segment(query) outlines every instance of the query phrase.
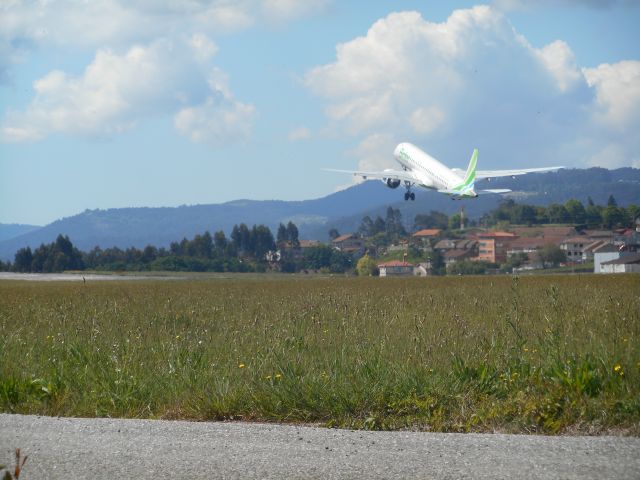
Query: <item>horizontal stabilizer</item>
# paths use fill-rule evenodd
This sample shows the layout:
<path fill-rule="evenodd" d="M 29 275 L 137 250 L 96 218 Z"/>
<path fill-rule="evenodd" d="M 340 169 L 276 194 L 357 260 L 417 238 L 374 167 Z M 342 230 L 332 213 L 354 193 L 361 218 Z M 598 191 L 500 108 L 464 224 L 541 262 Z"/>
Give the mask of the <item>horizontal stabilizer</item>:
<path fill-rule="evenodd" d="M 477 191 L 478 195 L 489 194 L 502 194 L 512 192 L 512 190 L 508 189 L 484 189 L 486 190 L 481 190 Z"/>

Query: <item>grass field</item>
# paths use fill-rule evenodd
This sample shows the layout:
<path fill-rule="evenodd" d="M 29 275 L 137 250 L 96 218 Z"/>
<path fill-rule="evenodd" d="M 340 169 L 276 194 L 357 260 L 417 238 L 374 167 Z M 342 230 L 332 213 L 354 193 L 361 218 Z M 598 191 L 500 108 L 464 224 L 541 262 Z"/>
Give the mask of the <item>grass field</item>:
<path fill-rule="evenodd" d="M 415 279 L 301 278 L 113 282 L 75 283 L 0 282 L 0 411 L 57 415 L 310 422 L 350 428 L 563 433 L 605 433 L 640 434 L 640 276 L 471 277 Z"/>

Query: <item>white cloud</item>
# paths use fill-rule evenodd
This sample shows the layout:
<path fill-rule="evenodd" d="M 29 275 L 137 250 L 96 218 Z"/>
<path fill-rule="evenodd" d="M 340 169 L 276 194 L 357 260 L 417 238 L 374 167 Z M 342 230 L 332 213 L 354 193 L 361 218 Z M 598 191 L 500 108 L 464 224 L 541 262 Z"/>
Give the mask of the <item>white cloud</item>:
<path fill-rule="evenodd" d="M 180 110 L 175 117 L 174 122 L 178 131 L 195 142 L 208 144 L 215 147 L 246 139 L 250 135 L 252 123 L 255 116 L 255 107 L 249 104 L 244 104 L 229 98 L 222 98 L 208 97 L 205 104 Z"/>
<path fill-rule="evenodd" d="M 583 80 L 581 73 L 576 64 L 575 56 L 567 44 L 563 41 L 557 40 L 538 50 L 532 49 L 535 55 L 539 58 L 550 74 L 555 78 L 557 87 L 561 92 L 565 92 Z"/>
<path fill-rule="evenodd" d="M 423 134 L 429 134 L 436 130 L 444 121 L 444 113 L 438 107 L 429 107 L 425 108 L 418 108 L 410 115 L 410 122 L 413 129 L 416 133 Z"/>
<path fill-rule="evenodd" d="M 300 126 L 295 128 L 290 131 L 288 137 L 290 141 L 296 141 L 309 139 L 311 136 L 311 132 L 306 126 Z"/>
<path fill-rule="evenodd" d="M 161 2 L 151 2 L 147 0 L 66 0 L 48 1 L 9 0 L 0 3 L 0 37 L 7 46 L 19 41 L 23 43 L 64 45 L 78 48 L 127 45 L 134 41 L 147 42 L 161 36 L 167 36 L 177 32 L 204 32 L 210 35 L 232 32 L 248 28 L 263 20 L 270 21 L 287 22 L 324 11 L 330 0 L 228 0 Z"/>
<path fill-rule="evenodd" d="M 326 113 L 332 130 L 347 133 L 363 142 L 352 152 L 358 156 L 361 168 L 366 164 L 382 164 L 382 158 L 371 163 L 372 152 L 363 149 L 381 135 L 400 141 L 412 141 L 443 157 L 444 163 L 463 166 L 464 159 L 473 146 L 480 147 L 483 168 L 571 164 L 581 165 L 584 159 L 612 144 L 618 146 L 617 163 L 623 162 L 636 147 L 631 131 L 638 131 L 640 84 L 637 61 L 580 70 L 570 46 L 559 40 L 537 49 L 517 32 L 501 12 L 488 6 L 478 6 L 455 11 L 442 23 L 429 22 L 416 12 L 396 12 L 376 21 L 365 35 L 336 46 L 336 61 L 310 69 L 303 78 L 307 87 L 326 100 Z M 375 145 L 390 159 L 394 142 L 379 142 Z M 598 124 L 619 128 L 615 137 L 598 128 Z M 575 143 L 581 137 L 592 141 Z"/>
<path fill-rule="evenodd" d="M 504 11 L 515 10 L 529 10 L 542 7 L 556 7 L 560 6 L 596 8 L 597 9 L 605 9 L 620 6 L 638 6 L 637 0 L 494 0 L 492 3 L 493 6 Z"/>
<path fill-rule="evenodd" d="M 206 62 L 215 52 L 215 45 L 203 35 L 196 35 L 185 43 L 161 40 L 146 46 L 134 46 L 121 55 L 109 49 L 100 49 L 81 75 L 73 76 L 61 71 L 54 71 L 34 82 L 35 97 L 25 111 L 8 111 L 2 123 L 2 140 L 9 142 L 19 142 L 40 140 L 51 134 L 59 133 L 92 137 L 107 137 L 134 127 L 140 120 L 148 117 L 177 114 L 176 125 L 179 131 L 198 141 L 204 141 L 208 135 L 214 144 L 219 144 L 225 138 L 235 140 L 250 130 L 254 107 L 236 101 L 230 93 L 225 76 Z"/>
<path fill-rule="evenodd" d="M 290 21 L 301 18 L 320 13 L 326 10 L 329 4 L 329 0 L 263 0 L 262 5 L 264 16 L 268 19 L 280 23 Z"/>
<path fill-rule="evenodd" d="M 597 166 L 612 169 L 628 166 L 636 168 L 640 168 L 640 154 L 636 151 L 631 152 L 625 149 L 623 145 L 611 143 L 600 148 L 586 158 L 586 166 Z"/>
<path fill-rule="evenodd" d="M 365 171 L 377 171 L 389 168 L 396 168 L 391 153 L 397 142 L 392 135 L 384 133 L 376 133 L 366 137 L 352 150 L 349 153 L 358 159 L 358 169 Z M 354 184 L 363 180 L 359 178 L 354 178 Z"/>
<path fill-rule="evenodd" d="M 583 72 L 589 86 L 596 90 L 596 104 L 595 119 L 601 124 L 618 129 L 626 130 L 633 126 L 633 132 L 636 136 L 640 125 L 640 61 L 624 61 L 614 64 L 602 64 L 595 68 L 584 68 Z"/>

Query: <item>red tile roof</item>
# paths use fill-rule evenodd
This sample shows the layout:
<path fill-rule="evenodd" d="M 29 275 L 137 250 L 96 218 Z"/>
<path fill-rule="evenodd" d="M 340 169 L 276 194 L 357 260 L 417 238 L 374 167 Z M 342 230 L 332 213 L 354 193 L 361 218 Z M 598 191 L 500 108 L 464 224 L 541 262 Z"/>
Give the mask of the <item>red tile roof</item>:
<path fill-rule="evenodd" d="M 428 237 L 437 236 L 441 233 L 441 229 L 423 229 L 418 231 L 413 234 L 413 237 Z"/>
<path fill-rule="evenodd" d="M 394 261 L 383 262 L 385 263 L 378 264 L 378 267 L 414 267 L 414 265 L 410 263 L 402 261 L 396 260 L 392 260 Z"/>
<path fill-rule="evenodd" d="M 487 232 L 479 233 L 478 236 L 481 237 L 503 237 L 512 238 L 517 237 L 517 235 L 513 233 L 509 232 L 505 232 L 498 231 L 494 232 Z"/>
<path fill-rule="evenodd" d="M 339 242 L 344 241 L 353 237 L 353 234 L 344 234 L 334 239 L 333 242 L 335 243 Z"/>

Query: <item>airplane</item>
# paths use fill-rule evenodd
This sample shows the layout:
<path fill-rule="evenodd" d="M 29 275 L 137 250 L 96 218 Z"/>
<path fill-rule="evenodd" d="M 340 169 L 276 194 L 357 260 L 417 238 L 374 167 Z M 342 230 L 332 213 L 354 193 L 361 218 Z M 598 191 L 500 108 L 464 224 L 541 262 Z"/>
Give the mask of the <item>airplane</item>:
<path fill-rule="evenodd" d="M 509 176 L 513 177 L 529 173 L 555 171 L 566 167 L 561 166 L 536 168 L 504 170 L 476 170 L 478 154 L 478 148 L 474 149 L 470 162 L 466 171 L 455 168 L 451 169 L 446 166 L 416 146 L 407 142 L 402 142 L 394 149 L 394 158 L 401 166 L 402 170 L 387 169 L 376 172 L 324 169 L 333 172 L 349 173 L 366 179 L 370 178 L 379 179 L 390 188 L 395 189 L 404 183 L 406 189 L 404 200 L 415 200 L 415 193 L 410 190 L 414 186 L 418 186 L 451 196 L 452 199 L 475 198 L 482 194 L 500 194 L 512 192 L 508 189 L 493 189 L 475 190 L 475 180 Z"/>

